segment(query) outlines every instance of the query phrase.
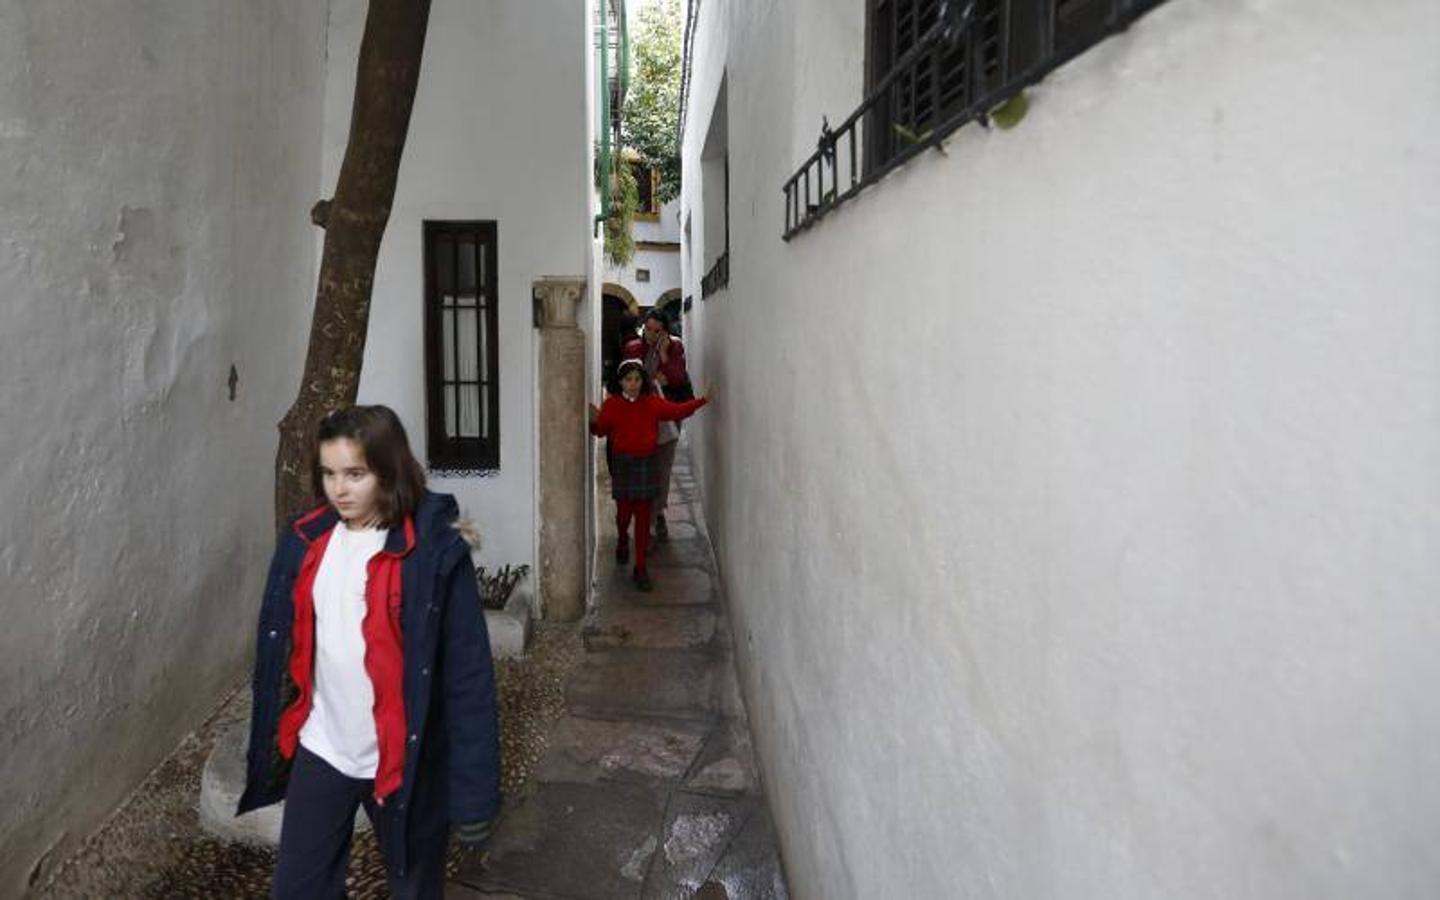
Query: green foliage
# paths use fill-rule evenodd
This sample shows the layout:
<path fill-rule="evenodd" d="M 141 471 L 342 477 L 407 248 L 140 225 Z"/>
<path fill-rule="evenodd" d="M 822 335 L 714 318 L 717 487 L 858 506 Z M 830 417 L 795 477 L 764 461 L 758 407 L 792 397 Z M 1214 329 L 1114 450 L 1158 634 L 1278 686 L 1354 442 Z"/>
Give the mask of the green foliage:
<path fill-rule="evenodd" d="M 636 249 L 632 231 L 633 220 L 639 204 L 639 191 L 632 167 L 624 161 L 624 154 L 616 154 L 613 158 L 611 211 L 605 223 L 605 254 L 611 266 L 622 267 L 628 264 L 633 258 Z"/>
<path fill-rule="evenodd" d="M 1010 98 L 990 112 L 990 118 L 1000 129 L 1010 129 L 1019 124 L 1026 116 L 1029 106 L 1028 96 L 1022 91 Z"/>
<path fill-rule="evenodd" d="M 518 585 L 530 572 L 530 568 L 527 564 L 514 565 L 508 564 L 491 573 L 483 566 L 478 567 L 476 571 L 477 584 L 483 608 L 493 610 L 503 610 L 511 594 Z"/>
<path fill-rule="evenodd" d="M 917 144 L 925 142 L 929 140 L 933 134 L 933 130 L 929 129 L 922 133 L 917 134 L 914 130 L 900 123 L 893 123 L 892 127 L 896 135 L 908 144 Z"/>
<path fill-rule="evenodd" d="M 622 138 L 624 145 L 639 153 L 644 164 L 660 173 L 657 206 L 672 199 L 679 194 L 681 167 L 677 121 L 680 93 L 682 38 L 681 6 L 679 0 L 657 0 L 638 9 L 636 25 L 631 31 L 631 78 L 622 114 Z"/>

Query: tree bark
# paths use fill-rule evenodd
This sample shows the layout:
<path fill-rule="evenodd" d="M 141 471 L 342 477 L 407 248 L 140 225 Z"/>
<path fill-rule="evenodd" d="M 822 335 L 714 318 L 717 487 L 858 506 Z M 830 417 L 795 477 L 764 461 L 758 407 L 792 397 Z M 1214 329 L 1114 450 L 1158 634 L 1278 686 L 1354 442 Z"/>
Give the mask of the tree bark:
<path fill-rule="evenodd" d="M 280 436 L 276 459 L 274 509 L 277 529 L 311 499 L 307 449 L 323 415 L 355 403 L 367 332 L 372 289 L 380 244 L 389 218 L 418 82 L 431 4 L 429 0 L 370 0 L 359 56 L 349 136 L 334 195 L 324 217 L 325 238 L 304 371 L 297 398 L 278 425 Z"/>

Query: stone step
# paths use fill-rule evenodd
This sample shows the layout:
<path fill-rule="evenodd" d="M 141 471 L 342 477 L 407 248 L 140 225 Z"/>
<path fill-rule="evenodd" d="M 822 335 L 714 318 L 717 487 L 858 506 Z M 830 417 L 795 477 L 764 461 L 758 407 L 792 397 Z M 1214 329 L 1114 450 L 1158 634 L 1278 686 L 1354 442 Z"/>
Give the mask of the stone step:
<path fill-rule="evenodd" d="M 230 728 L 217 739 L 202 771 L 199 805 L 200 826 L 209 834 L 224 841 L 271 847 L 278 847 L 283 816 L 283 802 L 267 806 L 238 817 L 234 813 L 245 786 L 249 723 L 240 723 Z M 361 811 L 356 814 L 355 833 L 367 832 L 371 826 L 367 816 Z"/>
<path fill-rule="evenodd" d="M 598 590 L 603 598 L 601 607 L 620 605 L 652 607 L 709 605 L 716 603 L 717 593 L 711 574 L 703 569 L 688 567 L 661 567 L 658 563 L 649 569 L 654 589 L 650 592 L 641 592 L 631 583 L 629 566 L 617 566 L 614 572 L 599 574 Z"/>
<path fill-rule="evenodd" d="M 755 800 L 720 798 L 680 792 L 672 795 L 660 841 L 641 895 L 644 900 L 667 900 L 682 897 L 692 897 L 709 877 L 731 843 L 755 812 Z"/>
<path fill-rule="evenodd" d="M 581 633 L 587 650 L 631 648 L 666 649 L 695 649 L 709 645 L 715 637 L 717 617 L 713 607 L 700 606 L 649 607 L 613 605 L 597 608 L 589 615 Z"/>
<path fill-rule="evenodd" d="M 594 718 L 621 718 L 631 716 L 644 716 L 699 720 L 719 719 L 724 706 L 724 671 L 729 659 L 718 652 L 699 650 L 609 650 L 590 653 L 572 675 L 566 691 L 567 705 L 574 714 Z"/>
<path fill-rule="evenodd" d="M 652 544 L 648 553 L 647 564 L 654 576 L 657 569 L 662 570 L 678 568 L 694 568 L 699 569 L 713 576 L 716 570 L 709 543 L 702 538 L 672 538 L 668 541 Z"/>
<path fill-rule="evenodd" d="M 690 770 L 683 782 L 683 788 L 691 792 L 738 796 L 759 794 L 759 784 L 748 727 L 743 719 L 727 717 L 713 729 L 705 745 L 693 760 Z"/>
<path fill-rule="evenodd" d="M 778 845 L 771 816 L 762 805 L 748 820 L 740 832 L 736 835 L 709 874 L 697 896 L 707 896 L 703 890 L 708 886 L 717 886 L 724 891 L 708 895 L 739 900 L 788 900 L 789 896 L 778 852 Z"/>
<path fill-rule="evenodd" d="M 540 783 L 510 804 L 500 817 L 484 860 L 464 859 L 454 880 L 464 887 L 479 892 L 506 892 L 523 896 L 582 898 L 639 898 L 654 855 L 659 847 L 657 836 L 665 820 L 667 792 L 662 788 L 620 783 L 592 784 Z"/>
<path fill-rule="evenodd" d="M 612 780 L 646 783 L 660 782 L 677 783 L 691 771 L 703 750 L 712 743 L 715 726 L 704 722 L 629 719 L 613 720 L 591 719 L 568 715 L 559 722 L 549 737 L 547 749 L 536 775 L 539 781 L 589 783 Z"/>

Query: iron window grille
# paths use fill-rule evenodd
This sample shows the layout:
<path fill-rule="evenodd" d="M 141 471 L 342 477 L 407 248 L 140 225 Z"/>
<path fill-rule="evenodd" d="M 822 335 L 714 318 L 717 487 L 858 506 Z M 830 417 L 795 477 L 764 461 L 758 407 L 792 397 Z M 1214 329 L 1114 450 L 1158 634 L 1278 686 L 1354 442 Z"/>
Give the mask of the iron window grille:
<path fill-rule="evenodd" d="M 436 472 L 478 472 L 498 469 L 500 461 L 500 420 L 499 416 L 497 230 L 495 221 L 449 222 L 426 221 L 423 226 L 425 267 L 424 316 L 428 464 Z"/>
<path fill-rule="evenodd" d="M 716 261 L 709 271 L 702 279 L 702 299 L 708 298 L 728 285 L 729 281 L 729 252 L 727 248 Z"/>
<path fill-rule="evenodd" d="M 724 191 L 723 214 L 723 251 L 713 264 L 708 272 L 702 277 L 701 294 L 702 301 L 728 286 L 730 274 L 730 180 L 728 152 L 723 161 L 723 187 Z"/>
<path fill-rule="evenodd" d="M 856 110 L 834 129 L 824 120 L 816 150 L 784 184 L 786 241 L 926 149 L 936 147 L 958 128 L 974 120 L 989 125 L 989 113 L 1078 54 L 1127 26 L 1165 0 L 867 0 L 867 96 Z"/>

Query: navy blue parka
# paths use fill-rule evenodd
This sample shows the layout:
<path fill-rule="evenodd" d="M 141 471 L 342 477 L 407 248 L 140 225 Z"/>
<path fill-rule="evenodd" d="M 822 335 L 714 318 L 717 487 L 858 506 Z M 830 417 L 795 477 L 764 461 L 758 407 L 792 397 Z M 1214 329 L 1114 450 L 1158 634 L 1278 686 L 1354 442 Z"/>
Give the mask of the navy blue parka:
<path fill-rule="evenodd" d="M 403 687 L 407 740 L 402 787 L 388 799 L 381 814 L 394 817 L 382 848 L 388 865 L 402 875 L 413 850 L 410 836 L 443 833 L 444 822 L 457 826 L 492 821 L 499 808 L 499 752 L 497 707 L 492 657 L 469 546 L 455 527 L 459 508 L 453 496 L 426 491 L 414 518 L 416 542 L 401 564 L 401 624 L 403 635 Z M 278 743 L 278 720 L 296 692 L 289 674 L 294 585 L 310 544 L 339 522 L 334 508 L 297 528 L 294 521 L 280 536 L 269 570 L 260 612 L 254 673 L 252 721 L 247 763 L 247 783 L 236 814 L 284 800 L 292 761 L 281 758 Z M 401 552 L 406 544 L 403 529 L 395 528 L 387 536 L 386 550 Z"/>

